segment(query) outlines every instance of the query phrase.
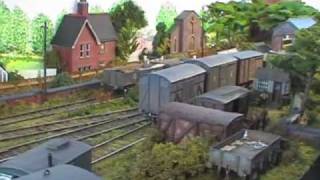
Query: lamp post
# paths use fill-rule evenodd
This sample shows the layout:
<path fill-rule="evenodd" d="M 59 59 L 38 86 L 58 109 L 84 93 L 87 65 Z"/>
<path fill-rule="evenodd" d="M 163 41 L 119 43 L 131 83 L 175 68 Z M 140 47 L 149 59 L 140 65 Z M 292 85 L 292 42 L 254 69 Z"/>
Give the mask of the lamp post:
<path fill-rule="evenodd" d="M 43 101 L 45 101 L 47 97 L 47 62 L 46 58 L 47 58 L 46 54 L 48 53 L 46 53 L 47 47 L 47 32 L 48 26 L 46 21 L 45 20 L 43 27 L 42 25 L 44 35 L 43 42 L 43 72 L 44 70 L 43 75 L 44 73 L 43 80 Z"/>

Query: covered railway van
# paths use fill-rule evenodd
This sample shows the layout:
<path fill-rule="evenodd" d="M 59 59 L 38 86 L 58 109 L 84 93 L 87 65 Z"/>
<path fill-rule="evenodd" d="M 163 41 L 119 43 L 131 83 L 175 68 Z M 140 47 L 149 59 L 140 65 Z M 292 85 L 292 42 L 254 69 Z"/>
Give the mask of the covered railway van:
<path fill-rule="evenodd" d="M 161 107 L 167 103 L 172 101 L 181 102 L 189 102 L 192 98 L 201 94 L 204 92 L 205 76 L 205 70 L 199 66 L 192 64 L 182 64 L 173 67 L 150 73 L 142 77 L 139 82 L 139 108 L 141 112 L 151 114 L 157 115 Z"/>
<path fill-rule="evenodd" d="M 86 144 L 72 139 L 59 138 L 57 139 L 53 139 L 47 142 L 24 153 L 18 155 L 7 161 L 0 164 L 0 177 L 7 177 L 16 178 L 22 176 L 42 170 L 54 166 L 64 164 L 71 164 L 90 171 L 91 169 L 91 151 L 92 147 Z M 9 180 L 11 178 L 6 178 Z"/>
<path fill-rule="evenodd" d="M 91 172 L 88 171 L 81 168 L 70 165 L 60 165 L 53 167 L 30 174 L 16 179 L 17 180 L 101 180 L 103 179 L 99 177 Z M 6 180 L 8 179 L 3 179 Z"/>
<path fill-rule="evenodd" d="M 187 60 L 184 62 L 198 65 L 205 69 L 207 71 L 206 78 L 206 91 L 208 91 L 216 89 L 223 86 L 232 85 L 236 85 L 237 67 L 237 58 L 227 54 L 222 54 L 218 55 L 208 56 L 206 57 L 197 59 Z"/>
<path fill-rule="evenodd" d="M 218 167 L 218 171 L 225 169 L 228 175 L 230 171 L 237 173 L 241 177 L 248 177 L 248 179 L 258 179 L 259 173 L 260 171 L 264 171 L 269 166 L 273 164 L 275 165 L 279 163 L 281 155 L 281 144 L 282 140 L 280 136 L 260 131 L 250 130 L 242 130 L 224 140 L 211 148 L 209 154 L 209 160 L 213 165 Z"/>
<path fill-rule="evenodd" d="M 224 111 L 231 112 L 235 112 L 243 114 L 247 114 L 248 110 L 249 102 L 249 90 L 245 88 L 237 86 L 225 86 L 215 90 L 207 92 L 207 93 L 201 95 L 194 98 L 193 103 L 193 104 L 209 108 L 218 109 Z"/>
<path fill-rule="evenodd" d="M 157 121 L 157 125 L 160 130 L 164 133 L 167 140 L 177 143 L 181 142 L 185 137 L 192 136 L 202 136 L 214 138 L 218 140 L 221 140 L 244 128 L 243 125 L 244 116 L 242 114 L 226 112 L 188 104 L 182 103 L 172 102 L 165 105 L 161 110 L 158 117 Z"/>
<path fill-rule="evenodd" d="M 255 79 L 256 73 L 258 69 L 263 67 L 264 56 L 265 55 L 257 51 L 247 50 L 249 51 L 243 51 L 235 53 L 229 54 L 231 55 L 238 59 L 237 76 L 237 85 L 241 86 L 245 85 L 249 85 Z"/>

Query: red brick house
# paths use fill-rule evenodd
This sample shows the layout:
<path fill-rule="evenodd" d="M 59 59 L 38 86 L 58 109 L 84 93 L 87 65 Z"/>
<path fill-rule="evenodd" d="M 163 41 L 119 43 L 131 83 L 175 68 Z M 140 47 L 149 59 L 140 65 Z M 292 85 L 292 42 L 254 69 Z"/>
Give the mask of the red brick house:
<path fill-rule="evenodd" d="M 170 53 L 176 53 L 200 50 L 202 49 L 203 37 L 203 32 L 201 20 L 199 16 L 195 11 L 189 11 L 184 11 L 175 19 L 175 23 L 171 30 L 170 37 Z"/>
<path fill-rule="evenodd" d="M 51 43 L 54 50 L 58 52 L 60 59 L 62 70 L 71 73 L 81 72 L 101 68 L 105 66 L 115 58 L 117 37 L 109 15 L 105 13 L 99 14 L 88 14 L 88 4 L 85 0 L 81 0 L 78 3 L 78 9 L 77 13 L 65 15 Z"/>

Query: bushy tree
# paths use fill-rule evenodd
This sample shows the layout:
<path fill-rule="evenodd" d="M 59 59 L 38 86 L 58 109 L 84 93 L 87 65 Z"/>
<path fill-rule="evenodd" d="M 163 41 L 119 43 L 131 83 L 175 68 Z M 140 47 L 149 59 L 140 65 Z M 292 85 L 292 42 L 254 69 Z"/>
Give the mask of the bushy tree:
<path fill-rule="evenodd" d="M 160 10 L 156 19 L 157 26 L 158 25 L 162 23 L 165 24 L 165 31 L 167 31 L 171 28 L 174 23 L 176 16 L 177 18 L 177 13 L 176 9 L 171 3 L 167 2 L 164 4 L 162 4 Z"/>
<path fill-rule="evenodd" d="M 118 41 L 117 54 L 121 59 L 126 61 L 130 54 L 134 52 L 138 48 L 137 39 L 137 34 L 138 30 L 146 26 L 147 24 L 144 11 L 131 0 L 123 0 L 116 4 L 112 7 L 109 13 L 110 15 L 116 31 L 118 32 Z"/>
<path fill-rule="evenodd" d="M 62 74 L 58 74 L 51 83 L 50 87 L 55 88 L 55 87 L 59 87 L 66 86 L 74 84 L 74 81 L 71 76 L 67 73 L 60 73 Z"/>
<path fill-rule="evenodd" d="M 285 69 L 296 77 L 300 79 L 301 83 L 300 86 L 304 86 L 304 96 L 302 104 L 303 104 L 302 110 L 304 110 L 306 106 L 305 106 L 309 98 L 310 90 L 315 78 L 316 74 L 320 72 L 320 54 L 319 56 L 320 48 L 320 24 L 307 29 L 302 30 L 296 34 L 296 38 L 294 43 L 292 47 L 288 49 L 288 55 L 280 56 L 274 60 L 273 59 L 273 63 L 277 66 Z"/>
<path fill-rule="evenodd" d="M 3 1 L 0 1 L 0 22 L 1 26 L 0 27 L 0 52 L 7 52 L 9 49 L 9 45 L 8 47 L 9 41 L 10 31 L 9 27 L 11 15 L 10 17 L 10 11 L 4 3 Z"/>
<path fill-rule="evenodd" d="M 33 19 L 31 28 L 32 30 L 32 48 L 35 53 L 39 54 L 43 52 L 44 31 L 43 27 L 45 22 L 47 22 L 48 29 L 47 30 L 47 46 L 49 46 L 52 38 L 53 36 L 54 28 L 53 30 L 53 25 L 50 19 L 50 18 L 43 14 L 39 14 L 38 16 Z"/>
<path fill-rule="evenodd" d="M 162 22 L 160 22 L 157 26 L 156 28 L 157 32 L 153 40 L 153 51 L 158 55 L 164 55 L 168 53 L 169 53 L 170 46 L 169 41 L 169 34 L 166 29 L 166 24 Z"/>

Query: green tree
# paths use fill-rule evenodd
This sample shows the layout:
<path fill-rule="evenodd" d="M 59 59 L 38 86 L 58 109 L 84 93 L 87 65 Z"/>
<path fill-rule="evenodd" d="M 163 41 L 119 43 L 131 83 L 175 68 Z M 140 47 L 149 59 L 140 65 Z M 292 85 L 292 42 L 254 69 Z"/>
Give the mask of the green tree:
<path fill-rule="evenodd" d="M 138 30 L 146 26 L 147 24 L 144 11 L 131 0 L 123 0 L 116 4 L 112 7 L 109 13 L 110 15 L 116 31 L 118 32 L 118 41 L 117 54 L 121 60 L 127 60 L 130 54 L 134 52 L 137 49 L 138 45 L 136 41 L 137 39 L 137 34 Z"/>
<path fill-rule="evenodd" d="M 67 13 L 67 12 L 64 8 L 59 14 L 56 20 L 55 25 L 55 33 L 57 31 L 64 17 Z"/>
<path fill-rule="evenodd" d="M 10 11 L 4 3 L 3 1 L 0 1 L 0 22 L 1 26 L 0 27 L 0 52 L 7 52 L 9 49 L 8 45 L 9 43 L 10 29 L 9 27 L 11 15 L 10 17 Z"/>
<path fill-rule="evenodd" d="M 167 29 L 165 23 L 161 22 L 156 27 L 157 32 L 153 40 L 153 51 L 156 52 L 157 55 L 164 55 L 169 53 L 169 49 L 170 49 L 168 38 L 169 40 L 169 34 L 166 29 Z"/>
<path fill-rule="evenodd" d="M 107 11 L 101 7 L 97 5 L 95 6 L 90 7 L 90 8 L 89 12 L 92 13 L 104 13 Z"/>
<path fill-rule="evenodd" d="M 26 15 L 20 8 L 16 7 L 12 11 L 11 15 L 9 29 L 10 27 L 9 40 L 9 46 L 13 49 L 9 49 L 20 53 L 26 53 L 28 50 L 29 30 L 29 20 Z"/>
<path fill-rule="evenodd" d="M 302 110 L 305 111 L 307 101 L 308 101 L 312 83 L 314 83 L 315 75 L 320 72 L 320 58 L 319 54 L 320 50 L 320 25 L 316 25 L 308 29 L 302 30 L 296 34 L 296 38 L 293 46 L 287 50 L 289 55 L 281 56 L 272 62 L 277 66 L 285 69 L 289 72 L 297 77 L 299 77 L 302 82 L 304 82 L 304 97 L 302 102 L 303 106 Z"/>
<path fill-rule="evenodd" d="M 171 28 L 174 23 L 175 19 L 177 16 L 177 12 L 175 7 L 171 4 L 167 2 L 166 4 L 162 4 L 160 10 L 156 19 L 156 22 L 158 26 L 160 23 L 164 23 L 166 27 L 165 31 L 166 30 L 167 31 Z"/>
<path fill-rule="evenodd" d="M 74 81 L 71 76 L 67 73 L 61 73 L 60 75 L 59 73 L 51 83 L 50 87 L 54 88 L 59 87 L 66 86 L 74 84 Z"/>
<path fill-rule="evenodd" d="M 31 28 L 32 36 L 32 46 L 33 52 L 38 53 L 38 54 L 43 52 L 44 31 L 43 26 L 44 26 L 44 22 L 47 22 L 48 29 L 47 30 L 47 45 L 48 47 L 50 43 L 53 36 L 53 25 L 51 21 L 47 16 L 43 14 L 39 14 L 38 16 L 33 19 Z"/>

